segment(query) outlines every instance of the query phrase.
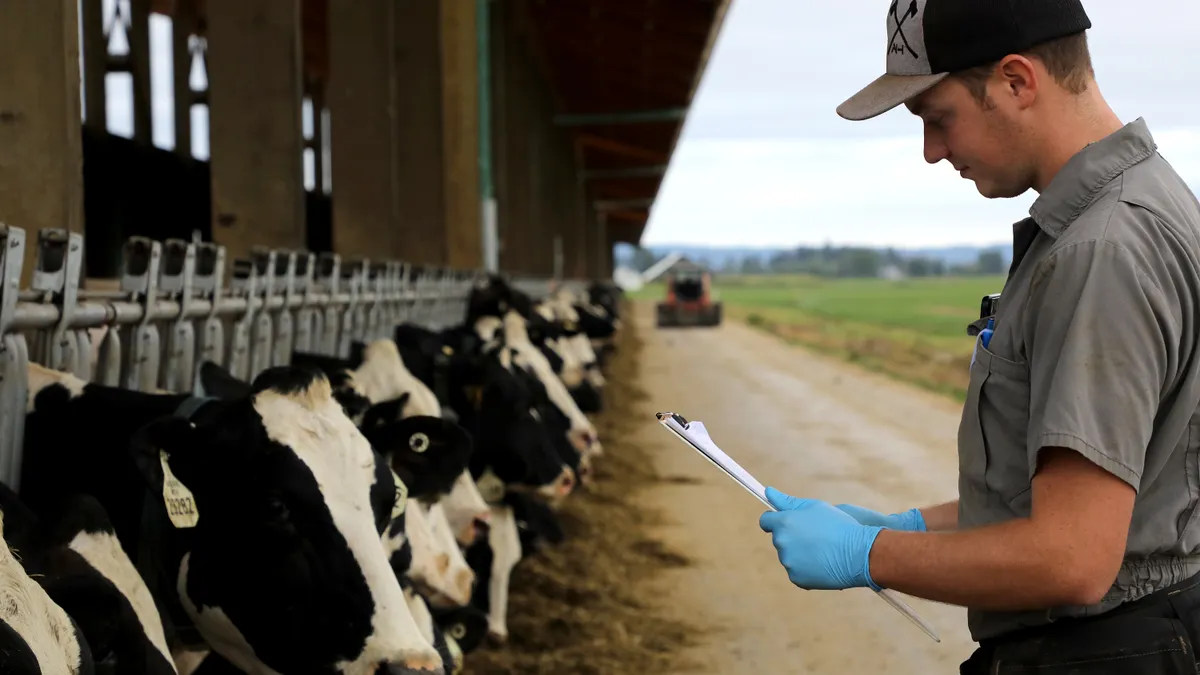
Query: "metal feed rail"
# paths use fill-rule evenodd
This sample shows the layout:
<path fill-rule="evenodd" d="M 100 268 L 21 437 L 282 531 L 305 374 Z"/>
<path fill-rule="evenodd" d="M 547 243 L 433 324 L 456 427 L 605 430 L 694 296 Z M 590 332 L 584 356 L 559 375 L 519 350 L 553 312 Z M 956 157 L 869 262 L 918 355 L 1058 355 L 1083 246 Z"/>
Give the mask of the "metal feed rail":
<path fill-rule="evenodd" d="M 233 260 L 229 286 L 225 285 L 225 249 L 215 244 L 131 237 L 124 246 L 119 291 L 92 291 L 79 288 L 84 251 L 82 235 L 57 228 L 38 232 L 36 264 L 28 291 L 19 289 L 27 237 L 22 229 L 0 225 L 0 481 L 19 490 L 28 365 L 30 361 L 98 383 L 142 391 L 198 392 L 197 368 L 206 359 L 224 366 L 235 376 L 249 381 L 268 367 L 288 364 L 294 350 L 347 358 L 352 342 L 389 338 L 396 323 L 410 322 L 435 330 L 461 322 L 472 284 L 487 277 L 484 271 L 423 267 L 395 261 L 343 260 L 337 254 L 253 248 L 250 260 Z M 548 292 L 555 282 L 543 279 L 508 279 L 512 284 L 538 298 Z"/>

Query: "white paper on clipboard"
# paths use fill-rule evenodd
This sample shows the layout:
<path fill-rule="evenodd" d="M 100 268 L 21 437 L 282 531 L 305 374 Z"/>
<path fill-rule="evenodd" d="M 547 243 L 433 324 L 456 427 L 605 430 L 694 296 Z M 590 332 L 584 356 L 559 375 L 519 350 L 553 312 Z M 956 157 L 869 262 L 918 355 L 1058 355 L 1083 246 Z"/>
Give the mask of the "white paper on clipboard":
<path fill-rule="evenodd" d="M 723 451 L 713 442 L 702 422 L 698 421 L 688 421 L 680 415 L 669 412 L 660 412 L 655 414 L 662 425 L 716 466 L 758 499 L 771 510 L 777 510 L 767 499 L 764 486 Z M 933 640 L 940 643 L 940 639 L 933 627 L 895 593 L 889 589 L 884 589 L 876 593 L 921 629 Z"/>

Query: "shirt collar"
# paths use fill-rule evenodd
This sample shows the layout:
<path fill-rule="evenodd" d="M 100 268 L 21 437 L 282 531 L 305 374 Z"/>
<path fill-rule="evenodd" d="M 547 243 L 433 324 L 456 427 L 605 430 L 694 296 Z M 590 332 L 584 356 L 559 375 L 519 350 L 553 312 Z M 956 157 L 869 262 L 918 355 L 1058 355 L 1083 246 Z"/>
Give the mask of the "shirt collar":
<path fill-rule="evenodd" d="M 1056 237 L 1087 208 L 1102 189 L 1124 171 L 1152 155 L 1157 147 L 1143 118 L 1139 117 L 1105 138 L 1090 144 L 1071 158 L 1056 175 L 1030 208 L 1029 213 L 1048 235 Z"/>

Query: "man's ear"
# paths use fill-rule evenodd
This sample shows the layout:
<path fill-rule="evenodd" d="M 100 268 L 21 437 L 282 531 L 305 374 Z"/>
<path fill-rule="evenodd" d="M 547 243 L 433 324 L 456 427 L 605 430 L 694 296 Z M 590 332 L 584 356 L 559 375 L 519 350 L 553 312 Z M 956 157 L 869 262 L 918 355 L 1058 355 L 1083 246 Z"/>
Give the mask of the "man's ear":
<path fill-rule="evenodd" d="M 163 474 L 160 452 L 166 452 L 168 465 L 172 473 L 185 485 L 198 476 L 195 463 L 202 454 L 199 449 L 201 432 L 188 420 L 172 416 L 157 419 L 138 429 L 131 438 L 130 451 L 137 467 L 153 490 L 161 488 L 163 481 Z"/>
<path fill-rule="evenodd" d="M 205 395 L 216 398 L 228 400 L 249 397 L 253 392 L 250 383 L 238 379 L 226 370 L 215 363 L 206 360 L 201 365 L 199 374 Z"/>
<path fill-rule="evenodd" d="M 1016 104 L 1019 109 L 1028 108 L 1037 98 L 1042 85 L 1041 75 L 1047 74 L 1044 68 L 1038 69 L 1031 60 L 1023 56 L 1014 54 L 1005 57 L 995 68 L 994 73 L 1001 81 L 1005 92 Z"/>

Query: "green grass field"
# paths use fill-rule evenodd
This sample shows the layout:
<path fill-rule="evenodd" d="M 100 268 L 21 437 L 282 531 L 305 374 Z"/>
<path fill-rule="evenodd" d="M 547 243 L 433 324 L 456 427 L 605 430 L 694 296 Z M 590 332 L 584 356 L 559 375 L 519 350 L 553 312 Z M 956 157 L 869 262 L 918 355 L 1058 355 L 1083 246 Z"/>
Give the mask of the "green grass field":
<path fill-rule="evenodd" d="M 962 399 L 973 340 L 966 332 L 967 324 L 978 318 L 981 296 L 1002 290 L 1004 276 L 918 278 L 893 281 L 881 279 L 829 279 L 780 275 L 776 276 L 718 276 L 713 285 L 729 319 L 742 320 L 791 341 L 859 363 L 860 365 Z M 651 284 L 633 296 L 653 300 L 662 299 L 665 290 L 661 284 Z"/>

